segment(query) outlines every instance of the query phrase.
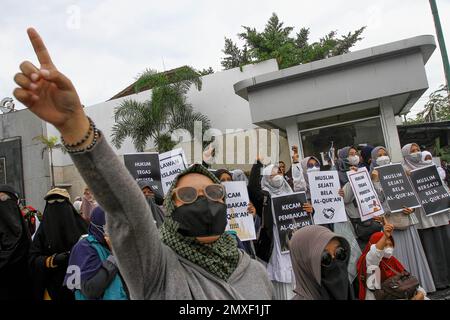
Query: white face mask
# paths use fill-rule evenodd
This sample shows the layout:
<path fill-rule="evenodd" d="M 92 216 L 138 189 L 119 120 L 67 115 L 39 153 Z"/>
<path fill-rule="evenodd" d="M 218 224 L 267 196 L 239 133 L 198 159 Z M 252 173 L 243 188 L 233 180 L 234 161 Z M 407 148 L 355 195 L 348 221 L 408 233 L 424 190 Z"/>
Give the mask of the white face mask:
<path fill-rule="evenodd" d="M 386 165 L 390 163 L 390 159 L 389 156 L 381 156 L 376 159 L 376 164 L 380 166 Z"/>
<path fill-rule="evenodd" d="M 415 163 L 417 163 L 421 161 L 421 159 L 422 155 L 420 151 L 418 152 L 412 153 L 408 156 L 411 161 Z"/>
<path fill-rule="evenodd" d="M 314 167 L 310 168 L 307 168 L 307 172 L 315 172 L 320 171 L 320 167 Z"/>
<path fill-rule="evenodd" d="M 386 258 L 388 259 L 392 257 L 394 249 L 393 247 L 386 247 L 385 249 L 384 247 L 384 251 L 383 255 L 385 259 Z"/>
<path fill-rule="evenodd" d="M 357 155 L 354 156 L 349 156 L 347 159 L 350 165 L 355 166 L 359 165 L 360 159 Z"/>
<path fill-rule="evenodd" d="M 424 163 L 429 165 L 433 164 L 433 160 L 431 159 L 429 160 L 425 160 L 423 161 Z"/>
<path fill-rule="evenodd" d="M 282 186 L 284 178 L 280 175 L 277 175 L 272 178 L 271 178 L 269 182 L 273 187 L 278 188 Z"/>

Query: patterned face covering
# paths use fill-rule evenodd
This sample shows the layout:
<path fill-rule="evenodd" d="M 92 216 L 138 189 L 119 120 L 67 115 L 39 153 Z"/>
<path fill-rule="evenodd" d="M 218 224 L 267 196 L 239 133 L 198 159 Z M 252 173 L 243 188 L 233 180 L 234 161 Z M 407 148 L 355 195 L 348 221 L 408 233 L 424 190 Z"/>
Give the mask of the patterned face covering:
<path fill-rule="evenodd" d="M 230 235 L 226 233 L 222 233 L 217 241 L 209 244 L 200 243 L 195 237 L 189 236 L 183 236 L 180 232 L 180 224 L 172 218 L 172 213 L 176 210 L 174 201 L 171 196 L 173 190 L 182 176 L 191 173 L 199 173 L 204 175 L 211 179 L 214 183 L 220 183 L 217 178 L 201 165 L 195 164 L 178 175 L 167 194 L 165 201 L 165 206 L 168 216 L 161 228 L 162 241 L 180 256 L 198 265 L 209 272 L 224 280 L 228 279 L 236 268 L 240 258 L 236 240 Z"/>

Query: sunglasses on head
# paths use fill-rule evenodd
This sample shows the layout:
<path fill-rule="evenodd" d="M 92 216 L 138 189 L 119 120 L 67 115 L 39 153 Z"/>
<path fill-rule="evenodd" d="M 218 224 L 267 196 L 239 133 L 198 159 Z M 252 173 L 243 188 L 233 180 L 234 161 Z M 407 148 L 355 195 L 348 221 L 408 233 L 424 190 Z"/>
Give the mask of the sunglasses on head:
<path fill-rule="evenodd" d="M 322 253 L 321 260 L 321 265 L 325 267 L 329 267 L 334 259 L 342 261 L 345 261 L 347 258 L 347 253 L 345 249 L 341 247 L 338 247 L 335 252 L 335 257 L 333 258 L 331 254 L 327 251 L 325 251 Z"/>
<path fill-rule="evenodd" d="M 55 202 L 59 203 L 62 203 L 66 200 L 64 199 L 50 199 L 52 200 L 47 200 L 47 203 L 52 204 L 57 203 Z"/>
<path fill-rule="evenodd" d="M 193 187 L 186 186 L 186 187 L 175 188 L 172 193 L 179 200 L 185 204 L 189 204 L 195 202 L 199 195 L 199 190 Z M 204 195 L 209 199 L 213 201 L 219 201 L 225 198 L 225 191 L 224 187 L 220 184 L 211 184 L 201 189 Z"/>

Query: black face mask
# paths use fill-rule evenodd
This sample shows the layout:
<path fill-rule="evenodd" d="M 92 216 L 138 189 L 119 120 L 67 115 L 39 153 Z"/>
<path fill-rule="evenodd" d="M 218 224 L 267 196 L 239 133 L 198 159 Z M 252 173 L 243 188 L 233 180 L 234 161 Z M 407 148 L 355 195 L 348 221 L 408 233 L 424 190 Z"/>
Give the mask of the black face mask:
<path fill-rule="evenodd" d="M 343 261 L 334 259 L 329 266 L 321 266 L 321 284 L 323 288 L 329 296 L 331 300 L 349 300 L 349 283 L 348 276 L 347 265 L 346 261 Z"/>
<path fill-rule="evenodd" d="M 198 237 L 220 235 L 224 233 L 227 223 L 226 210 L 227 208 L 225 204 L 210 200 L 205 197 L 199 197 L 194 203 L 183 205 L 175 209 L 172 214 L 173 220 L 179 222 L 179 227 L 178 232 L 184 236 L 194 237 Z"/>

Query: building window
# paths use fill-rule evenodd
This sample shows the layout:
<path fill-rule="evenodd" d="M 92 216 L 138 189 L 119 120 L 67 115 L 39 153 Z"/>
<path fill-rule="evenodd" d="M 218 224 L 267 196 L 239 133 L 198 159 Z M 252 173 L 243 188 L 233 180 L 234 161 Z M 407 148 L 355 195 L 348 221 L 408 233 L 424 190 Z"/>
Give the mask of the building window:
<path fill-rule="evenodd" d="M 309 156 L 314 156 L 321 160 L 324 169 L 328 169 L 331 164 L 329 160 L 328 153 L 332 145 L 334 146 L 336 158 L 337 152 L 340 148 L 351 145 L 361 148 L 366 145 L 379 146 L 385 146 L 385 142 L 381 122 L 379 117 L 373 118 L 334 125 L 301 131 L 300 133 L 304 157 Z"/>

